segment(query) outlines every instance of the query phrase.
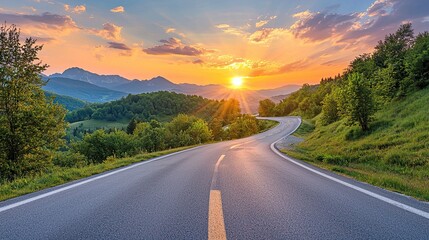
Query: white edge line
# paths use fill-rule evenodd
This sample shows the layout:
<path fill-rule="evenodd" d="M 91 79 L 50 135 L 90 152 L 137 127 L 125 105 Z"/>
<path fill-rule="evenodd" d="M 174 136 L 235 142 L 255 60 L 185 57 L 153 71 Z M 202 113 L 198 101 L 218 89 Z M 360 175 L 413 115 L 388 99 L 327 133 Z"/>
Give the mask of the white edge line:
<path fill-rule="evenodd" d="M 402 203 L 396 201 L 367 190 L 346 182 L 338 179 L 316 170 L 296 161 L 285 155 L 280 152 L 275 146 L 275 144 L 284 138 L 288 136 L 297 130 L 301 124 L 301 119 L 299 118 L 300 124 L 292 131 L 274 142 L 270 146 L 271 150 L 281 157 L 303 168 L 319 175 L 326 178 L 343 185 L 380 200 L 390 204 L 407 211 L 423 217 L 429 220 L 429 213 L 421 210 Z"/>
<path fill-rule="evenodd" d="M 154 158 L 138 163 L 133 164 L 129 166 L 107 173 L 82 181 L 71 185 L 54 190 L 40 195 L 23 200 L 12 204 L 1 207 L 0 208 L 0 213 L 17 207 L 37 200 L 68 190 L 88 183 L 107 177 L 118 173 L 124 171 L 152 162 L 166 158 L 175 155 L 179 154 L 196 149 L 201 147 L 203 146 L 199 146 L 193 148 L 184 150 L 177 152 Z"/>

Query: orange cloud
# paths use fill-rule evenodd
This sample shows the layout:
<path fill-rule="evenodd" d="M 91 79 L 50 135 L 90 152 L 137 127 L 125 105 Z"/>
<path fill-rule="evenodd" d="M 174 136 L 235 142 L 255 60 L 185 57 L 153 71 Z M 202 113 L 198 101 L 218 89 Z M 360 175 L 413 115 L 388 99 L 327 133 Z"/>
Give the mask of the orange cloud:
<path fill-rule="evenodd" d="M 78 14 L 82 13 L 86 11 L 86 6 L 84 5 L 78 5 L 74 7 L 69 6 L 71 5 L 65 4 L 64 5 L 64 9 L 66 12 L 70 12 Z"/>
<path fill-rule="evenodd" d="M 265 26 L 267 24 L 272 20 L 276 19 L 278 17 L 276 16 L 272 16 L 266 19 L 262 20 L 261 20 L 255 23 L 255 27 L 258 28 Z"/>
<path fill-rule="evenodd" d="M 249 38 L 250 42 L 255 43 L 266 43 L 278 37 L 279 37 L 287 32 L 286 29 L 280 28 L 262 28 L 264 29 L 258 30 L 256 31 L 249 36 Z"/>
<path fill-rule="evenodd" d="M 117 7 L 116 7 L 110 10 L 111 12 L 116 13 L 121 13 L 125 12 L 125 10 L 123 6 L 119 6 Z"/>
<path fill-rule="evenodd" d="M 122 27 L 120 26 L 118 26 L 112 23 L 105 23 L 104 25 L 103 23 L 103 28 L 99 30 L 97 29 L 92 29 L 89 31 L 105 39 L 115 41 L 120 41 L 122 40 L 121 31 L 122 31 Z"/>
<path fill-rule="evenodd" d="M 163 44 L 162 45 L 158 45 L 150 48 L 143 49 L 144 52 L 151 55 L 178 55 L 193 56 L 197 56 L 205 54 L 211 52 L 213 52 L 213 50 L 209 50 L 195 45 L 187 45 L 183 43 L 180 39 L 176 38 L 170 38 L 167 40 L 162 40 L 158 41 Z"/>
<path fill-rule="evenodd" d="M 24 14 L 0 13 L 0 19 L 10 24 L 14 24 L 21 28 L 21 32 L 24 37 L 31 37 L 39 39 L 39 41 L 44 42 L 49 42 L 53 41 L 57 39 L 57 37 L 67 35 L 73 31 L 78 30 L 78 27 L 71 17 L 67 16 L 50 13 L 46 12 L 40 15 L 34 14 L 35 15 Z"/>

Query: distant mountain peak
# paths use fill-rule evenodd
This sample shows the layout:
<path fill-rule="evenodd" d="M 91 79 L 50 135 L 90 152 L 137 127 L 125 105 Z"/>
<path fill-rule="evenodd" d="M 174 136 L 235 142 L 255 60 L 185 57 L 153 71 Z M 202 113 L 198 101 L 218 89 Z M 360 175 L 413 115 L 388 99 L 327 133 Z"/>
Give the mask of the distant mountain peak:
<path fill-rule="evenodd" d="M 161 83 L 166 83 L 175 84 L 173 83 L 167 79 L 161 76 L 156 76 L 158 77 L 155 77 L 149 80 L 150 81 Z"/>

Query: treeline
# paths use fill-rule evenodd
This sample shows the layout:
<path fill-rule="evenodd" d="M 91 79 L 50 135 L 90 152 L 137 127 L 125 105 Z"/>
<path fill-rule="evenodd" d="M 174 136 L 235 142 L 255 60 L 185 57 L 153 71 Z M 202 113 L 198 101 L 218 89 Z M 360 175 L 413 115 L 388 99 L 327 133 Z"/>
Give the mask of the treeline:
<path fill-rule="evenodd" d="M 169 122 L 163 123 L 156 120 L 152 120 L 148 122 L 141 122 L 131 121 L 126 132 L 121 130 L 116 130 L 107 132 L 101 129 L 90 134 L 86 134 L 81 141 L 72 142 L 68 150 L 64 152 L 59 153 L 59 157 L 55 158 L 54 163 L 61 167 L 72 167 L 103 162 L 110 157 L 117 158 L 132 156 L 140 153 L 160 151 L 168 149 L 205 143 L 214 140 L 224 140 L 245 137 L 259 132 L 269 127 L 265 122 L 258 121 L 255 117 L 248 115 L 241 115 L 234 119 L 231 124 L 226 127 L 222 126 L 219 120 L 213 121 L 210 125 L 204 120 L 194 116 L 183 114 L 179 114 Z"/>
<path fill-rule="evenodd" d="M 358 123 L 363 131 L 369 130 L 369 125 L 376 110 L 388 103 L 402 98 L 417 90 L 424 88 L 429 85 L 429 32 L 419 33 L 415 38 L 411 23 L 400 26 L 395 33 L 387 35 L 384 40 L 378 42 L 373 53 L 360 55 L 354 59 L 342 74 L 332 77 L 322 79 L 319 85 L 313 86 L 306 84 L 299 90 L 277 104 L 267 99 L 260 102 L 259 111 L 260 116 L 281 116 L 293 114 L 300 115 L 306 118 L 312 118 L 320 114 L 322 124 L 326 125 L 334 122 L 342 118 L 346 118 L 350 124 Z"/>
<path fill-rule="evenodd" d="M 240 114 L 239 102 L 235 99 L 223 100 L 219 101 L 215 100 L 211 100 L 198 96 L 185 95 L 172 92 L 163 91 L 134 95 L 129 95 L 122 99 L 102 104 L 93 104 L 77 110 L 68 113 L 66 117 L 66 121 L 73 122 L 92 119 L 112 121 L 117 121 L 125 119 L 136 119 L 140 121 L 161 120 L 169 116 L 174 116 L 180 113 L 191 114 L 209 121 L 215 118 L 219 118 L 225 123 L 229 123 Z"/>

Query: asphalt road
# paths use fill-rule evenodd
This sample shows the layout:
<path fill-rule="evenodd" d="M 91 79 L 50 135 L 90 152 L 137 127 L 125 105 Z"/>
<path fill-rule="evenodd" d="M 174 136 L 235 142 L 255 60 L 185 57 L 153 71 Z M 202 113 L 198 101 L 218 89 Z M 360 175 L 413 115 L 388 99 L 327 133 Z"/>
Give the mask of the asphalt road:
<path fill-rule="evenodd" d="M 6 201 L 0 203 L 0 239 L 220 239 L 224 238 L 233 239 L 429 239 L 429 204 L 387 191 L 321 170 L 299 161 L 282 157 L 273 150 L 273 143 L 296 129 L 300 122 L 299 118 L 277 118 L 281 123 L 274 129 L 248 138 L 207 145 L 114 171 Z"/>

